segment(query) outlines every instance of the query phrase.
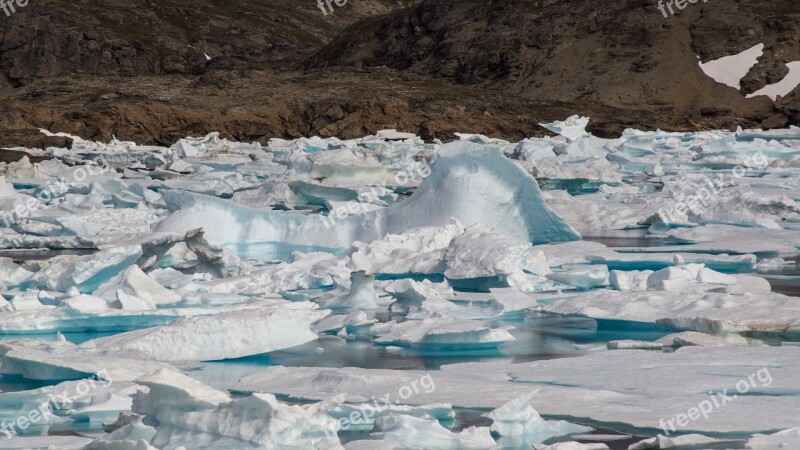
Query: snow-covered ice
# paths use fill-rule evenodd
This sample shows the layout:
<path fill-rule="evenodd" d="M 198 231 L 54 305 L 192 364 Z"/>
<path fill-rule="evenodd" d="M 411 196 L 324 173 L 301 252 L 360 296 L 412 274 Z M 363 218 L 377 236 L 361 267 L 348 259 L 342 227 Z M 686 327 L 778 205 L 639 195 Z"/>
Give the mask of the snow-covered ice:
<path fill-rule="evenodd" d="M 430 142 L 400 130 L 385 130 L 360 139 L 319 138 L 271 139 L 268 144 L 232 142 L 215 133 L 182 139 L 170 146 L 146 146 L 114 139 L 109 144 L 72 137 L 72 148 L 27 149 L 28 154 L 51 159 L 34 163 L 28 157 L 0 168 L 0 418 L 17 426 L 0 448 L 174 449 L 185 448 L 604 448 L 630 442 L 633 448 L 717 447 L 790 448 L 797 445 L 800 321 L 798 259 L 800 243 L 800 129 L 668 132 L 628 130 L 612 140 L 591 135 L 586 117 L 576 116 L 542 125 L 555 135 L 516 142 L 461 132 L 454 143 Z M 701 65 L 716 80 L 736 88 L 762 49 L 756 47 L 735 58 Z M 21 428 L 17 420 L 53 395 L 64 397 L 48 422 Z M 734 391 L 740 395 L 683 426 L 682 415 Z M 790 76 L 765 94 L 785 92 L 796 72 L 790 64 Z M 85 395 L 68 395 L 87 380 L 95 384 Z"/>

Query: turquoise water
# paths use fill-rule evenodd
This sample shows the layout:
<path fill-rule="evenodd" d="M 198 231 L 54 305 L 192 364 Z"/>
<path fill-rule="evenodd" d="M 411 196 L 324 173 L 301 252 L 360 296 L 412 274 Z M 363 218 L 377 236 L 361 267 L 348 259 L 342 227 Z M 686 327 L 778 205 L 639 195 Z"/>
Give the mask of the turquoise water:
<path fill-rule="evenodd" d="M 485 362 L 489 361 L 520 362 L 579 356 L 597 348 L 605 349 L 608 341 L 621 339 L 654 340 L 676 331 L 657 326 L 642 326 L 624 322 L 604 321 L 598 322 L 592 319 L 546 316 L 537 313 L 517 321 L 496 320 L 484 322 L 492 326 L 515 326 L 510 332 L 517 340 L 503 345 L 498 349 L 452 353 L 427 349 L 423 350 L 374 345 L 368 339 L 346 340 L 333 336 L 325 336 L 318 340 L 301 346 L 268 354 L 220 362 L 205 362 L 202 368 L 193 372 L 191 376 L 220 389 L 229 387 L 243 377 L 262 370 L 265 366 L 278 365 L 290 367 L 354 367 L 374 369 L 413 370 L 434 370 L 443 365 L 466 362 Z"/>
<path fill-rule="evenodd" d="M 516 340 L 491 349 L 461 349 L 455 352 L 428 347 L 416 349 L 377 345 L 365 336 L 352 339 L 344 339 L 334 336 L 321 336 L 318 340 L 293 348 L 270 353 L 232 360 L 202 363 L 199 368 L 187 372 L 194 378 L 216 388 L 226 390 L 242 378 L 261 371 L 268 366 L 354 367 L 399 370 L 436 370 L 443 365 L 466 362 L 524 362 L 558 358 L 576 357 L 594 351 L 605 350 L 608 342 L 614 340 L 631 340 L 654 341 L 677 330 L 649 324 L 548 315 L 529 311 L 509 318 L 487 320 L 482 323 L 495 327 L 514 326 L 510 332 Z M 775 291 L 800 297 L 800 270 L 796 264 L 778 268 L 762 269 L 752 272 L 769 280 Z M 639 230 L 631 230 L 612 236 L 586 239 L 604 243 L 611 247 L 656 247 L 675 244 L 661 240 L 646 239 Z M 73 423 L 51 426 L 47 432 L 52 435 L 59 434 L 99 435 L 103 433 L 99 423 Z M 469 426 L 486 424 L 482 414 L 488 412 L 458 409 L 455 421 L 443 424 L 456 430 Z M 26 380 L 19 377 L 0 376 L 0 391 L 11 392 L 40 388 L 49 383 Z M 597 430 L 595 434 L 617 436 L 597 439 L 612 448 L 625 448 L 643 437 L 621 435 L 620 430 Z M 91 339 L 111 335 L 124 330 L 116 329 L 101 332 L 76 331 L 63 333 L 67 340 L 74 343 L 81 343 Z M 800 342 L 800 333 L 747 335 L 774 344 L 784 341 Z M 54 333 L 36 335 L 2 335 L 0 340 L 30 338 L 52 341 L 56 338 Z M 354 430 L 341 435 L 344 442 L 361 438 L 366 435 Z M 50 257 L 52 252 L 15 255 L 29 260 Z M 281 252 L 280 248 L 257 248 L 254 253 Z M 725 444 L 724 448 L 744 448 L 740 442 Z M 377 317 L 383 322 L 395 317 Z M 579 442 L 593 442 L 593 438 L 589 437 Z"/>

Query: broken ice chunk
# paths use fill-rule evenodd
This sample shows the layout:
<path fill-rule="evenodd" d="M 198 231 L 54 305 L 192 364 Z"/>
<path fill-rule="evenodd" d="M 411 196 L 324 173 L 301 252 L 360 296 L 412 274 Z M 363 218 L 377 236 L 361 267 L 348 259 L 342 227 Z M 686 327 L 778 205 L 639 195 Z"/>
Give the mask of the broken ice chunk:
<path fill-rule="evenodd" d="M 696 280 L 700 269 L 705 266 L 701 264 L 685 264 L 662 269 L 653 273 L 648 277 L 647 282 L 648 289 L 663 291 L 682 291 L 688 289 L 691 283 Z"/>
<path fill-rule="evenodd" d="M 140 269 L 137 265 L 133 265 L 111 280 L 99 287 L 95 294 L 112 302 L 116 299 L 122 302 L 126 301 L 129 302 L 136 298 L 144 305 L 148 304 L 163 305 L 175 304 L 181 301 L 180 295 L 162 286 L 152 279 Z"/>
<path fill-rule="evenodd" d="M 23 436 L 17 435 L 15 436 L 7 435 L 2 444 L 2 448 L 6 449 L 29 450 L 33 449 L 74 450 L 80 450 L 84 449 L 86 445 L 92 442 L 91 438 L 79 436 L 66 436 L 62 435 L 48 436 Z"/>
<path fill-rule="evenodd" d="M 538 444 L 534 444 L 533 448 L 536 450 L 602 450 L 610 448 L 606 444 L 600 443 L 582 443 L 571 441 L 566 442 L 560 442 L 549 445 Z"/>
<path fill-rule="evenodd" d="M 370 437 L 377 439 L 399 443 L 404 448 L 424 448 L 434 450 L 463 449 L 483 449 L 494 448 L 496 444 L 487 427 L 473 427 L 465 429 L 458 433 L 454 433 L 440 425 L 438 421 L 403 415 L 390 414 L 376 420 L 374 430 Z"/>
<path fill-rule="evenodd" d="M 427 280 L 420 282 L 410 279 L 401 279 L 393 282 L 383 289 L 396 300 L 389 306 L 389 312 L 405 314 L 406 319 L 417 320 L 431 318 L 470 319 L 487 317 L 496 315 L 498 309 L 483 307 L 474 307 L 470 305 L 457 304 L 449 300 L 455 294 L 446 281 L 437 284 Z"/>
<path fill-rule="evenodd" d="M 800 427 L 796 427 L 768 435 L 762 434 L 756 434 L 746 442 L 748 447 L 755 450 L 783 450 L 800 448 Z"/>
<path fill-rule="evenodd" d="M 360 331 L 376 322 L 376 319 L 369 319 L 366 313 L 361 311 L 343 315 L 334 315 L 326 317 L 315 324 L 312 328 L 313 332 L 323 333 L 337 334 L 340 330 L 345 329 L 346 333 L 351 334 L 356 331 Z"/>
<path fill-rule="evenodd" d="M 390 331 L 376 339 L 375 343 L 388 344 L 410 347 L 449 350 L 464 350 L 488 348 L 494 348 L 504 343 L 516 340 L 505 328 L 492 328 L 476 322 L 435 319 L 425 319 L 420 321 L 410 321 L 397 324 L 391 327 Z"/>
<path fill-rule="evenodd" d="M 333 294 L 317 300 L 324 308 L 355 309 L 364 309 L 369 310 L 378 308 L 373 275 L 366 275 L 364 271 L 360 271 L 351 273 L 351 285 L 349 291 L 343 295 Z"/>
<path fill-rule="evenodd" d="M 589 117 L 583 117 L 576 115 L 572 115 L 564 121 L 557 121 L 547 124 L 539 124 L 543 127 L 566 138 L 570 141 L 574 141 L 584 136 L 588 136 L 589 134 L 585 129 L 589 122 Z"/>
<path fill-rule="evenodd" d="M 653 272 L 652 270 L 636 271 L 626 271 L 612 270 L 609 274 L 609 284 L 615 289 L 621 291 L 643 291 L 647 290 L 647 281 L 649 277 Z"/>
<path fill-rule="evenodd" d="M 444 271 L 443 264 L 444 252 L 454 238 L 464 232 L 465 228 L 458 220 L 452 218 L 447 224 L 440 227 L 422 227 L 410 230 L 398 235 L 390 234 L 382 238 L 369 243 L 359 242 L 354 242 L 351 248 L 346 251 L 344 255 L 350 257 L 351 261 L 348 265 L 355 270 L 363 270 L 368 274 L 421 274 L 440 273 Z"/>
<path fill-rule="evenodd" d="M 0 258 L 0 289 L 7 289 L 18 285 L 30 277 L 33 273 L 21 267 L 8 258 Z"/>
<path fill-rule="evenodd" d="M 757 331 L 775 332 L 800 329 L 800 307 L 794 298 L 774 293 L 762 294 L 744 293 L 738 296 L 725 293 L 704 293 L 661 291 L 625 292 L 607 290 L 588 292 L 561 298 L 552 303 L 540 306 L 541 310 L 561 314 L 573 314 L 597 318 L 655 323 L 679 329 L 719 334 L 728 332 Z"/>
<path fill-rule="evenodd" d="M 24 288 L 40 287 L 40 288 L 65 292 L 71 287 L 76 287 L 83 293 L 91 293 L 112 277 L 131 265 L 142 256 L 142 249 L 139 245 L 111 248 L 91 255 L 83 256 L 60 256 L 50 259 L 50 266 L 36 274 L 20 285 Z"/>
<path fill-rule="evenodd" d="M 590 265 L 588 266 L 579 266 L 568 270 L 564 272 L 556 272 L 546 275 L 548 279 L 586 290 L 596 287 L 604 286 L 608 285 L 609 279 L 609 272 L 607 266 L 603 265 Z"/>
<path fill-rule="evenodd" d="M 727 275 L 704 267 L 699 270 L 697 277 L 697 281 L 704 283 L 712 284 L 733 285 L 738 284 L 738 280 L 735 276 Z"/>
<path fill-rule="evenodd" d="M 105 355 L 78 348 L 73 344 L 61 343 L 62 347 L 53 349 L 46 346 L 31 346 L 2 344 L 5 353 L 2 366 L 2 374 L 19 375 L 30 380 L 77 380 L 90 377 L 101 379 L 111 380 L 115 383 L 121 381 L 130 381 L 146 373 L 162 369 L 175 369 L 165 363 Z"/>
<path fill-rule="evenodd" d="M 577 433 L 593 431 L 593 428 L 574 424 L 564 421 L 550 421 L 544 420 L 532 405 L 538 392 L 534 391 L 514 399 L 487 414 L 486 417 L 492 421 L 491 430 L 493 434 L 509 439 L 505 440 L 506 444 L 512 441 L 517 445 L 529 447 L 533 444 L 543 442 L 553 437 L 562 436 Z"/>
<path fill-rule="evenodd" d="M 175 448 L 180 445 L 196 448 L 309 448 L 328 449 L 341 448 L 337 435 L 339 423 L 324 412 L 328 404 L 318 404 L 305 406 L 281 404 L 272 394 L 254 394 L 247 398 L 233 401 L 226 393 L 212 388 L 184 375 L 163 371 L 135 380 L 150 389 L 148 393 L 139 393 L 134 398 L 132 411 L 152 417 L 157 421 L 156 432 L 151 443 L 159 448 Z"/>
<path fill-rule="evenodd" d="M 748 339 L 736 334 L 714 335 L 691 331 L 686 331 L 678 333 L 670 334 L 659 339 L 657 342 L 666 346 L 676 347 L 693 346 L 718 346 L 722 347 L 729 346 L 747 346 L 751 344 Z"/>
<path fill-rule="evenodd" d="M 445 268 L 444 275 L 451 280 L 460 280 L 497 277 L 505 278 L 505 276 L 515 274 L 523 279 L 522 269 L 527 261 L 528 253 L 532 247 L 530 242 L 517 240 L 481 225 L 474 225 L 466 229 L 463 234 L 455 237 L 450 244 L 445 254 Z"/>
<path fill-rule="evenodd" d="M 128 423 L 97 439 L 84 448 L 84 450 L 159 450 L 149 444 L 157 432 L 153 427 L 143 424 L 143 417 L 132 413 L 128 416 L 134 416 L 133 422 Z M 122 418 L 127 416 L 121 415 Z"/>
<path fill-rule="evenodd" d="M 695 448 L 719 448 L 726 443 L 734 443 L 738 441 L 730 439 L 728 440 L 711 438 L 700 434 L 691 434 L 669 437 L 660 434 L 653 438 L 643 440 L 630 446 L 628 450 L 664 449 L 668 449 L 677 447 L 682 448 L 688 447 Z"/>
<path fill-rule="evenodd" d="M 426 419 L 433 419 L 441 421 L 452 421 L 456 416 L 450 404 L 434 404 L 415 406 L 411 406 L 395 404 L 382 405 L 376 401 L 371 404 L 367 403 L 355 404 L 343 403 L 327 411 L 327 413 L 348 427 L 342 431 L 373 430 L 374 421 L 390 414 L 411 416 Z"/>
<path fill-rule="evenodd" d="M 653 342 L 633 340 L 614 340 L 608 342 L 607 347 L 610 350 L 634 349 L 649 350 L 661 350 L 665 344 L 658 342 Z"/>

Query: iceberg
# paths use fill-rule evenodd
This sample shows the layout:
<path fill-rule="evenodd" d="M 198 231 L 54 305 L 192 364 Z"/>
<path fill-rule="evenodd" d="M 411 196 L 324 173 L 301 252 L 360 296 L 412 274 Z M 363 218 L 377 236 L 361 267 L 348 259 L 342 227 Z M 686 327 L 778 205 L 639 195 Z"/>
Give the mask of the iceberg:
<path fill-rule="evenodd" d="M 259 248 L 267 250 L 258 254 L 263 257 L 284 257 L 291 251 L 315 249 L 321 251 L 342 252 L 356 241 L 367 242 L 423 226 L 445 226 L 453 217 L 468 226 L 480 223 L 520 240 L 535 243 L 577 240 L 580 235 L 547 207 L 533 178 L 504 157 L 497 147 L 461 142 L 445 145 L 439 152 L 431 174 L 409 199 L 380 210 L 360 215 L 352 215 L 336 220 L 329 216 L 303 216 L 251 209 L 220 199 L 190 193 L 164 192 L 164 197 L 172 214 L 159 224 L 155 230 L 184 233 L 195 228 L 203 228 L 211 243 L 230 246 L 244 255 Z M 208 221 L 209 216 L 216 219 L 212 222 Z"/>

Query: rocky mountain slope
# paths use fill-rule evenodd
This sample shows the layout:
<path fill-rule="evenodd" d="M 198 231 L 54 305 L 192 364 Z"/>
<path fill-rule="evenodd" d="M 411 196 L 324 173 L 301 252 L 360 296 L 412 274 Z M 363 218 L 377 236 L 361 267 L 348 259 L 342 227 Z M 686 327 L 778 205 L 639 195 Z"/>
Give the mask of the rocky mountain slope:
<path fill-rule="evenodd" d="M 479 132 L 512 139 L 543 133 L 537 123 L 577 113 L 593 116 L 592 129 L 601 134 L 614 134 L 629 126 L 670 129 L 748 126 L 780 126 L 800 122 L 800 89 L 776 103 L 765 97 L 745 99 L 744 95 L 781 79 L 786 73 L 785 63 L 800 60 L 800 4 L 794 0 L 718 0 L 690 5 L 676 16 L 663 17 L 655 0 L 491 0 L 484 2 L 464 0 L 352 0 L 325 16 L 313 1 L 200 0 L 195 2 L 128 0 L 38 0 L 6 18 L 0 13 L 0 146 L 47 143 L 34 130 L 41 127 L 97 139 L 116 138 L 167 144 L 179 136 L 217 131 L 236 139 L 253 140 L 316 134 L 350 137 L 394 127 L 448 140 L 455 131 Z M 700 70 L 697 63 L 741 51 L 764 42 L 764 55 L 743 81 L 741 92 L 715 82 Z"/>

